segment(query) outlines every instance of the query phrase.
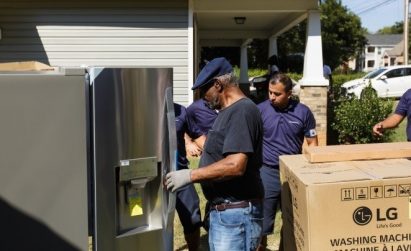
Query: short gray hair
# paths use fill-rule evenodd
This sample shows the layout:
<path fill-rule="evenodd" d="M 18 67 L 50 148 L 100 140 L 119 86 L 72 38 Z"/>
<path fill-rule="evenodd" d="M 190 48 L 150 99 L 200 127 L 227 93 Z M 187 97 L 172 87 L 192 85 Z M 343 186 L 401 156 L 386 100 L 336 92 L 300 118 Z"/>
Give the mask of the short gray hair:
<path fill-rule="evenodd" d="M 235 72 L 230 72 L 232 73 L 225 74 L 215 78 L 225 85 L 238 85 L 238 77 L 233 73 Z"/>

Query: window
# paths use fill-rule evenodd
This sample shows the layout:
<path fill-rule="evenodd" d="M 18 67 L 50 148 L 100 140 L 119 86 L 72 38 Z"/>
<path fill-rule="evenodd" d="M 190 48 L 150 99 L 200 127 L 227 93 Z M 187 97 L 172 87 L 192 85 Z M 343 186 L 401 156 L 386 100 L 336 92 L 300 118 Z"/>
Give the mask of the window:
<path fill-rule="evenodd" d="M 381 52 L 381 48 L 378 48 L 378 53 L 380 56 Z"/>
<path fill-rule="evenodd" d="M 398 68 L 400 69 L 395 69 L 390 71 L 385 74 L 387 77 L 388 78 L 394 78 L 403 76 L 404 74 L 405 69 L 403 68 Z"/>
<path fill-rule="evenodd" d="M 367 48 L 367 52 L 370 53 L 374 53 L 375 51 L 375 47 L 371 46 Z"/>
<path fill-rule="evenodd" d="M 375 64 L 374 60 L 371 60 L 367 61 L 367 67 L 370 68 L 374 67 L 374 62 Z"/>
<path fill-rule="evenodd" d="M 406 68 L 405 72 L 405 76 L 410 76 L 411 74 L 411 68 Z"/>
<path fill-rule="evenodd" d="M 378 75 L 386 70 L 386 68 L 379 68 L 370 72 L 364 76 L 364 79 L 370 79 L 375 77 L 378 76 Z"/>

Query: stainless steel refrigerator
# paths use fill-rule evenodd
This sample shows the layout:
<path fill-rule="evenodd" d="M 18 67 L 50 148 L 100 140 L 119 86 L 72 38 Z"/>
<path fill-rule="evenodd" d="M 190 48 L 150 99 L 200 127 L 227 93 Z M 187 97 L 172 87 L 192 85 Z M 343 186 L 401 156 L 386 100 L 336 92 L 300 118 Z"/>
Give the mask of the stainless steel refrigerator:
<path fill-rule="evenodd" d="M 87 69 L 61 68 L 48 72 L 0 72 L 0 223 L 0 250 L 147 250 L 173 250 L 173 226 L 175 195 L 166 191 L 162 184 L 165 173 L 176 168 L 176 144 L 175 123 L 172 96 L 172 68 L 113 68 L 91 67 Z"/>

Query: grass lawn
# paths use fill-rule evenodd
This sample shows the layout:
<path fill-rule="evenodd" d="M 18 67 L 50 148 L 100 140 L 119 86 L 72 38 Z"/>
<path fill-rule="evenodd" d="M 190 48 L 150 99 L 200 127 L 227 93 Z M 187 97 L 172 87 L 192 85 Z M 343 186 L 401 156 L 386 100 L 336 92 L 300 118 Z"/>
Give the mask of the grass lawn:
<path fill-rule="evenodd" d="M 174 250 L 179 251 L 188 250 L 184 238 L 183 229 L 177 214 L 176 212 L 174 223 Z M 278 250 L 279 238 L 279 230 L 281 226 L 281 218 L 280 213 L 277 216 L 276 222 L 277 222 L 274 234 L 268 237 L 268 243 L 267 250 L 270 251 Z M 208 235 L 206 231 L 201 227 L 201 242 L 199 250 L 202 251 L 209 251 L 208 244 Z M 204 209 L 206 202 L 202 192 L 200 184 L 195 184 L 196 189 L 200 199 L 200 207 L 203 218 L 204 215 Z M 197 168 L 198 164 L 199 158 L 190 158 L 190 168 Z"/>
<path fill-rule="evenodd" d="M 394 135 L 392 137 L 392 142 L 403 142 L 407 141 L 406 133 L 406 129 L 407 119 L 405 118 L 400 124 L 398 127 L 394 129 Z"/>

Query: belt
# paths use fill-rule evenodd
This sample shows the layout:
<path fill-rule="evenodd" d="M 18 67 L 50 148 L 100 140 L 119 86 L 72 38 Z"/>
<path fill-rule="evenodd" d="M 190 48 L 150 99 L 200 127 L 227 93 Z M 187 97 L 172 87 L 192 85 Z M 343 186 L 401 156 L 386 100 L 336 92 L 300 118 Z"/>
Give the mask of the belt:
<path fill-rule="evenodd" d="M 272 169 L 279 169 L 279 165 L 270 165 L 265 164 L 261 165 Z"/>
<path fill-rule="evenodd" d="M 211 210 L 222 211 L 226 210 L 226 209 L 245 208 L 250 206 L 250 204 L 261 203 L 261 199 L 250 199 L 252 200 L 247 200 L 232 202 L 223 203 L 215 205 L 211 205 Z"/>

